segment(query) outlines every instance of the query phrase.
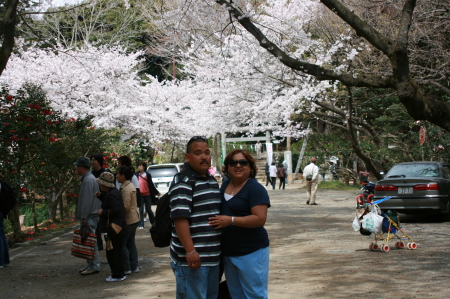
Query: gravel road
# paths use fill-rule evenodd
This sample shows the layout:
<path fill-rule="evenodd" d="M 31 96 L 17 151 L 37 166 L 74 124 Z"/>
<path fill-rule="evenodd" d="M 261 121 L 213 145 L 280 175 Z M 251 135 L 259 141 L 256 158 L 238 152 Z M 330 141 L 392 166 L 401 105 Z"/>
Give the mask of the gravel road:
<path fill-rule="evenodd" d="M 299 189 L 300 184 L 291 184 L 284 190 L 268 190 L 272 204 L 266 226 L 271 242 L 271 255 L 269 293 L 269 298 L 437 298 L 450 298 L 450 292 L 446 286 L 450 282 L 449 267 L 449 253 L 448 222 L 441 217 L 432 216 L 422 217 L 400 215 L 404 230 L 418 243 L 418 250 L 392 249 L 389 253 L 368 250 L 373 237 L 363 236 L 352 230 L 351 224 L 354 217 L 355 197 L 358 191 L 335 191 L 318 189 L 317 206 L 306 205 L 305 189 Z M 72 232 L 68 230 L 11 250 L 12 264 L 0 270 L 1 298 L 175 298 L 174 277 L 169 265 L 168 248 L 154 248 L 147 229 L 137 231 L 137 241 L 141 272 L 127 276 L 127 280 L 117 283 L 106 283 L 105 279 L 109 272 L 104 250 L 100 252 L 102 267 L 100 274 L 82 277 L 77 272 L 85 262 L 70 255 Z"/>

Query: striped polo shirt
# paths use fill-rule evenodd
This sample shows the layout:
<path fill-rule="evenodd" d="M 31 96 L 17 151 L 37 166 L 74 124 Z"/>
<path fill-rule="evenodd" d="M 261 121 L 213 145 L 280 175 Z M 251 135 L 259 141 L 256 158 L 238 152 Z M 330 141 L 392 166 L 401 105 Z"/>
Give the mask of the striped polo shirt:
<path fill-rule="evenodd" d="M 217 181 L 208 172 L 204 178 L 192 170 L 186 162 L 184 164 L 184 170 L 192 174 L 195 178 L 195 188 L 192 195 L 192 187 L 187 176 L 183 174 L 179 174 L 175 176 L 169 191 L 171 214 L 171 220 L 178 217 L 189 218 L 190 231 L 194 246 L 200 257 L 202 266 L 215 266 L 219 264 L 220 260 L 221 230 L 216 230 L 208 224 L 210 217 L 220 214 L 220 206 L 221 202 L 219 188 Z M 188 266 L 186 260 L 186 252 L 177 235 L 173 226 L 170 250 L 170 258 L 175 263 L 180 262 L 181 266 Z"/>

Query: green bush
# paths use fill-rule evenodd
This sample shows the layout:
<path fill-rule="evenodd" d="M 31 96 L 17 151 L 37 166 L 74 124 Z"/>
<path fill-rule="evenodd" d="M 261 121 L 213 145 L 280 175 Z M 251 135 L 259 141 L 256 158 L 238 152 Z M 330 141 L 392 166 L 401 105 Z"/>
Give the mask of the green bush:
<path fill-rule="evenodd" d="M 9 219 L 4 219 L 4 223 L 5 233 L 7 234 L 13 231 L 12 228 L 11 223 Z"/>
<path fill-rule="evenodd" d="M 48 206 L 46 202 L 43 203 L 37 204 L 36 203 L 35 210 L 38 224 L 43 222 L 49 219 L 48 210 Z M 20 210 L 21 215 L 26 215 L 25 227 L 26 226 L 32 226 L 34 225 L 33 221 L 32 208 L 31 204 L 26 204 L 21 207 Z"/>

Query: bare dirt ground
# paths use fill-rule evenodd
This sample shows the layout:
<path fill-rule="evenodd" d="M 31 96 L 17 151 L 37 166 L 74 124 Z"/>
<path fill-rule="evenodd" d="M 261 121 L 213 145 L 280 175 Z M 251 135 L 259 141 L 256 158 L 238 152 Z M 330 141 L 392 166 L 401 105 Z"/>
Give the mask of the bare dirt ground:
<path fill-rule="evenodd" d="M 450 298 L 450 292 L 447 287 L 450 282 L 449 267 L 450 241 L 448 237 L 448 222 L 437 217 L 400 216 L 405 231 L 418 243 L 418 250 L 394 249 L 387 253 L 368 250 L 372 237 L 363 236 L 352 230 L 351 224 L 354 217 L 355 197 L 358 191 L 334 191 L 318 189 L 318 206 L 306 205 L 305 189 L 298 189 L 300 184 L 288 185 L 286 190 L 268 190 L 272 204 L 266 226 L 271 243 L 269 298 L 287 298 Z M 78 274 L 78 269 L 84 265 L 84 261 L 70 255 L 72 232 L 68 230 L 11 250 L 12 264 L 0 270 L 0 298 L 175 298 L 174 277 L 169 265 L 168 248 L 155 248 L 152 243 L 147 229 L 137 231 L 137 242 L 141 272 L 130 275 L 124 282 L 108 283 L 104 280 L 110 273 L 104 250 L 100 252 L 102 266 L 101 273 L 85 277 Z"/>

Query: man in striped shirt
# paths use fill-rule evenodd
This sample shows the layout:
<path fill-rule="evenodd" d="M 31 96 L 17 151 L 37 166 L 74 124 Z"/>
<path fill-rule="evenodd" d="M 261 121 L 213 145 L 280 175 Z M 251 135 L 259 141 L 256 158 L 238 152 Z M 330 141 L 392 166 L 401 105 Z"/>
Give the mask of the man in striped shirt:
<path fill-rule="evenodd" d="M 182 173 L 175 176 L 169 191 L 171 215 L 174 225 L 171 242 L 170 251 L 171 265 L 176 278 L 176 298 L 216 299 L 218 295 L 220 251 L 220 230 L 216 230 L 208 224 L 210 217 L 220 214 L 220 206 L 221 200 L 217 181 L 208 172 L 211 162 L 210 150 L 206 138 L 197 136 L 190 139 L 187 146 L 183 171 L 188 172 L 189 176 Z M 195 179 L 195 189 L 192 188 L 190 177 Z"/>

